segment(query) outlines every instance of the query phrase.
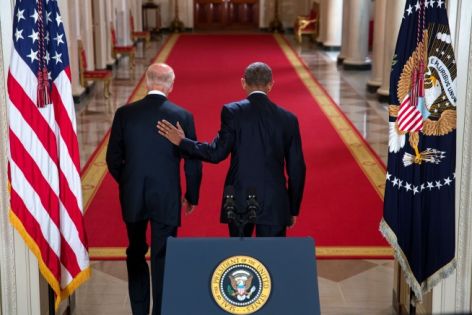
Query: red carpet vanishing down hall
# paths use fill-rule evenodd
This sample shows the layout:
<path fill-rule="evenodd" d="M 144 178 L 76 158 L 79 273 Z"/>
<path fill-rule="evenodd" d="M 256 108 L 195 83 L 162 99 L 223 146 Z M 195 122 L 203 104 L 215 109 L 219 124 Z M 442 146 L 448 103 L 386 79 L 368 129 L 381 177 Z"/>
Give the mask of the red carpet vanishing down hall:
<path fill-rule="evenodd" d="M 383 187 L 385 182 L 385 167 L 379 159 L 300 60 L 282 36 L 269 34 L 205 35 L 184 34 L 171 36 L 153 61 L 169 63 L 176 72 L 175 88 L 168 98 L 186 108 L 194 114 L 198 139 L 202 141 L 211 141 L 219 129 L 219 115 L 223 104 L 246 97 L 240 85 L 240 79 L 246 66 L 253 61 L 264 61 L 272 67 L 275 85 L 270 97 L 274 102 L 296 114 L 299 120 L 305 158 L 307 166 L 307 176 L 301 212 L 295 227 L 287 232 L 289 236 L 310 236 L 315 239 L 318 258 L 390 258 L 392 253 L 377 228 L 382 214 Z M 105 157 L 108 133 L 82 171 L 86 226 L 92 259 L 124 259 L 127 244 L 125 228 L 121 218 L 117 185 L 107 171 Z M 224 237 L 228 236 L 226 225 L 219 224 L 219 210 L 228 161 L 215 165 L 204 163 L 200 202 L 193 215 L 183 218 L 179 237 Z M 145 85 L 142 79 L 128 100 L 132 101 L 145 96 Z"/>

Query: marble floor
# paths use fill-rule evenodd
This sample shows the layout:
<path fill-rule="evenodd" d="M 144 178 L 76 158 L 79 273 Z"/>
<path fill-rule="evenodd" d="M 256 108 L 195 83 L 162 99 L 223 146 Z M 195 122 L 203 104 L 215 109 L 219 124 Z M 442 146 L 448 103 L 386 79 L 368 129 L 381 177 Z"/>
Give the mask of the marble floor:
<path fill-rule="evenodd" d="M 336 315 L 356 314 L 371 315 L 394 314 L 392 306 L 392 293 L 394 268 L 392 260 L 317 260 L 318 281 L 322 314 Z M 384 162 L 386 158 L 388 137 L 386 104 L 378 102 L 376 96 L 367 92 L 366 83 L 370 75 L 370 71 L 344 71 L 336 62 L 337 52 L 323 52 L 314 44 L 305 39 L 302 45 L 296 44 L 292 37 L 288 36 L 289 40 L 315 76 Z M 104 100 L 101 83 L 94 86 L 89 93 L 77 106 L 78 134 L 81 152 L 81 165 L 84 165 L 110 127 L 115 109 L 124 104 L 155 52 L 162 44 L 163 40 L 152 43 L 150 48 L 145 49 L 139 44 L 135 70 L 129 71 L 126 59 L 120 61 L 114 71 L 114 79 L 111 86 L 112 95 L 109 100 Z M 92 261 L 93 277 L 85 284 L 78 289 L 75 295 L 75 314 L 87 315 L 94 314 L 131 314 L 127 290 L 127 276 L 125 263 L 118 261 Z"/>

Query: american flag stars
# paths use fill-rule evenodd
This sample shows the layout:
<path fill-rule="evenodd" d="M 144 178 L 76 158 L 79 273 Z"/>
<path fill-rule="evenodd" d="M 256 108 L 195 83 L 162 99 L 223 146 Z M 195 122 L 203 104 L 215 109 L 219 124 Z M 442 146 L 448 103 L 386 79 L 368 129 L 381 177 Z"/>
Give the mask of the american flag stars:
<path fill-rule="evenodd" d="M 19 30 L 18 27 L 15 32 L 15 41 L 18 41 L 21 37 L 21 39 L 25 39 L 24 38 L 22 35 L 23 30 Z"/>
<path fill-rule="evenodd" d="M 57 46 L 59 46 L 61 43 L 64 44 L 64 42 L 62 38 L 64 34 L 59 34 L 59 32 L 55 38 L 52 38 L 57 42 Z"/>
<path fill-rule="evenodd" d="M 58 14 L 56 16 L 56 20 L 55 18 L 58 28 L 62 22 L 63 23 L 61 16 Z"/>
<path fill-rule="evenodd" d="M 424 3 L 425 8 L 441 8 L 445 5 L 445 1 L 443 0 L 425 0 Z M 410 5 L 406 8 L 404 16 L 409 16 L 415 12 L 419 11 L 421 7 L 421 4 L 422 0 L 418 0 L 414 6 Z"/>
<path fill-rule="evenodd" d="M 60 62 L 61 64 L 62 62 L 61 58 L 62 54 L 58 54 L 58 52 L 56 51 L 54 56 L 51 58 L 54 59 L 56 62 L 56 64 Z"/>
<path fill-rule="evenodd" d="M 17 15 L 17 21 L 18 23 L 22 20 L 20 19 L 25 19 L 24 15 L 24 11 L 26 10 L 18 10 L 16 17 Z"/>
<path fill-rule="evenodd" d="M 32 60 L 29 62 L 33 63 L 35 60 L 39 60 L 37 56 L 38 52 L 39 51 L 33 51 L 33 49 L 31 49 L 31 51 L 29 55 L 26 56 Z"/>
<path fill-rule="evenodd" d="M 37 41 L 39 37 L 39 32 L 35 32 L 35 31 L 36 30 L 32 29 L 32 34 L 27 37 L 31 38 L 33 45 L 35 42 L 36 41 Z"/>
<path fill-rule="evenodd" d="M 34 19 L 34 23 L 37 23 L 39 16 L 38 12 L 37 12 L 35 8 L 34 12 L 30 17 Z"/>
<path fill-rule="evenodd" d="M 18 8 L 15 13 L 14 23 L 13 42 L 16 49 L 34 73 L 38 73 L 38 69 L 40 65 L 39 59 L 42 58 L 47 66 L 50 73 L 51 80 L 55 80 L 56 78 L 69 64 L 68 56 L 65 52 L 67 48 L 66 38 L 64 32 L 64 25 L 62 17 L 58 11 L 52 8 L 58 4 L 54 1 L 48 0 L 41 10 L 34 6 L 25 5 L 26 1 L 17 1 Z M 45 53 L 41 54 L 39 42 L 41 38 L 39 28 L 41 19 L 44 23 L 44 35 Z"/>

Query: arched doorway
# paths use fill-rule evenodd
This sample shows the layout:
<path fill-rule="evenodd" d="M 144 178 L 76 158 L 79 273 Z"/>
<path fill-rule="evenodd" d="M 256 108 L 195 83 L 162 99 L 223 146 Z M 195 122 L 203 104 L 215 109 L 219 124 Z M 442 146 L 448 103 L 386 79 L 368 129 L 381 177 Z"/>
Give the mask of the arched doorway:
<path fill-rule="evenodd" d="M 194 0 L 194 15 L 195 29 L 200 30 L 256 30 L 259 26 L 259 0 Z"/>

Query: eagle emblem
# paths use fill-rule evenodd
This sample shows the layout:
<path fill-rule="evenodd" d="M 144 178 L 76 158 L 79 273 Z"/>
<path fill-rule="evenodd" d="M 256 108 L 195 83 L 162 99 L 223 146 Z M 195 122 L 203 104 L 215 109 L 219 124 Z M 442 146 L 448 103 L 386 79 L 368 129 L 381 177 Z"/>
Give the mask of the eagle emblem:
<path fill-rule="evenodd" d="M 389 131 L 389 152 L 396 153 L 405 146 L 407 133 L 409 145 L 413 148 L 414 154 L 406 152 L 403 157 L 404 167 L 425 162 L 439 164 L 445 157 L 445 152 L 432 148 L 428 148 L 420 153 L 419 147 L 420 134 L 427 136 L 443 136 L 453 131 L 456 127 L 456 96 L 455 87 L 457 72 L 451 38 L 447 26 L 430 24 L 428 28 L 423 30 L 422 40 L 418 43 L 416 48 L 403 67 L 397 87 L 397 95 L 400 105 L 389 105 L 389 113 L 390 117 L 396 117 L 396 121 L 390 122 Z M 437 32 L 435 38 L 429 38 L 429 34 L 434 33 L 433 29 Z"/>
<path fill-rule="evenodd" d="M 271 278 L 268 270 L 260 261 L 253 257 L 249 256 L 232 256 L 221 262 L 216 268 L 210 282 L 211 289 L 214 300 L 222 309 L 231 314 L 251 314 L 263 307 L 270 297 L 271 289 Z"/>
<path fill-rule="evenodd" d="M 250 299 L 256 288 L 255 286 L 252 286 L 253 275 L 249 272 L 244 270 L 237 270 L 230 275 L 229 276 L 231 284 L 228 288 L 228 292 L 231 296 L 236 297 L 239 301 L 243 301 L 247 299 Z"/>

